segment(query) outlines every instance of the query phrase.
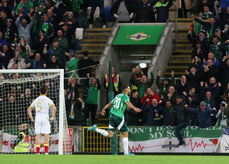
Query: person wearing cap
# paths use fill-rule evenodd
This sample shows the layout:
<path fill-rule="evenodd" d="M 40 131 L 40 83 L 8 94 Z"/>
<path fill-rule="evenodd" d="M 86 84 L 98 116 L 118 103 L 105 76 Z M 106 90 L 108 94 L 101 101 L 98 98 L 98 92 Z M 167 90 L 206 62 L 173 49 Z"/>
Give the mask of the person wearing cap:
<path fill-rule="evenodd" d="M 195 108 L 190 108 L 190 106 L 187 110 L 194 113 L 197 113 L 199 127 L 202 128 L 206 128 L 212 126 L 211 115 L 212 113 L 216 113 L 216 111 L 217 113 L 216 108 L 213 108 L 207 107 L 207 105 L 205 101 L 201 101 L 199 107 Z"/>
<path fill-rule="evenodd" d="M 227 120 L 228 118 L 229 119 L 228 117 L 227 119 L 227 115 L 225 115 L 225 110 L 228 106 L 226 102 L 224 101 L 223 100 L 220 104 L 220 110 L 219 108 L 218 112 L 215 117 L 217 118 L 217 122 L 216 122 L 215 126 L 223 126 L 227 127 Z"/>
<path fill-rule="evenodd" d="M 182 129 L 188 126 L 189 124 L 189 117 L 188 112 L 186 108 L 187 108 L 187 106 L 183 100 L 183 97 L 180 95 L 179 94 L 176 98 L 176 105 L 174 105 L 174 113 L 175 111 L 174 115 L 173 126 L 176 125 L 175 131 L 176 133 L 177 139 L 178 137 L 179 142 L 177 146 L 185 145 L 185 141 L 184 141 L 181 133 Z"/>

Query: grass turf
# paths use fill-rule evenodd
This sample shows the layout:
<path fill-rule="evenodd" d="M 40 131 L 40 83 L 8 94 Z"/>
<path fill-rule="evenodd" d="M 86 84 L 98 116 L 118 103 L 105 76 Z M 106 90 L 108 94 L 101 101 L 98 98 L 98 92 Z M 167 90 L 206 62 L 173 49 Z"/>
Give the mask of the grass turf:
<path fill-rule="evenodd" d="M 13 155 L 1 154 L 0 157 L 0 164 L 211 164 L 228 163 L 229 157 L 229 156 L 202 156 L 180 155 L 173 155 L 175 156 L 169 155 L 143 155 L 127 156 L 119 155 L 115 156 L 109 155 L 65 155 L 61 156 L 55 155 L 47 155 L 49 156 L 41 155 Z"/>

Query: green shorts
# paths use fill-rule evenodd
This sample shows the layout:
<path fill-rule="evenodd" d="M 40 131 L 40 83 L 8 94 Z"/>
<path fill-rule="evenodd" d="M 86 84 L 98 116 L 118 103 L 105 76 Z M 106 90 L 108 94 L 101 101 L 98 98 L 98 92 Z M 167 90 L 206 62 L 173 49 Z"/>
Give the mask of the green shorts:
<path fill-rule="evenodd" d="M 126 132 L 128 131 L 127 126 L 124 119 L 125 118 L 121 118 L 112 114 L 110 117 L 109 122 L 109 130 L 111 131 L 115 131 L 117 129 L 121 132 Z"/>

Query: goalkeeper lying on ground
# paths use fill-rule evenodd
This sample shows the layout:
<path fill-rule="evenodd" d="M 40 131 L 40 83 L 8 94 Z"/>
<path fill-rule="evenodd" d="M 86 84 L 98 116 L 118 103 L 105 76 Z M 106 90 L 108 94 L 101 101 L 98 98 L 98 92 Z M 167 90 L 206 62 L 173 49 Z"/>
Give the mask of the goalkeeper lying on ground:
<path fill-rule="evenodd" d="M 29 142 L 29 138 L 28 125 L 26 124 L 21 124 L 19 127 L 19 132 L 18 136 L 14 142 L 14 152 L 29 152 L 29 146 L 30 146 Z"/>

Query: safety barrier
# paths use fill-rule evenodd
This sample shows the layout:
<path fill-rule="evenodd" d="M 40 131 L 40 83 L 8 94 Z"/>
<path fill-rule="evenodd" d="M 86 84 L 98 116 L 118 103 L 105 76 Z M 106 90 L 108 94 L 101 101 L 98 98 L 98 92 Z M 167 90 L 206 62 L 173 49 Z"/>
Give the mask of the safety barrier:
<path fill-rule="evenodd" d="M 90 127 L 83 127 L 83 152 L 90 153 L 90 152 L 97 153 L 110 153 L 111 151 L 111 139 L 103 136 L 94 131 L 88 131 L 88 128 Z M 120 143 L 121 134 L 118 131 L 116 132 L 117 136 L 117 143 Z M 108 130 L 108 127 L 98 127 L 98 128 L 106 130 Z M 122 148 L 121 144 L 118 144 L 118 150 L 121 150 Z"/>

